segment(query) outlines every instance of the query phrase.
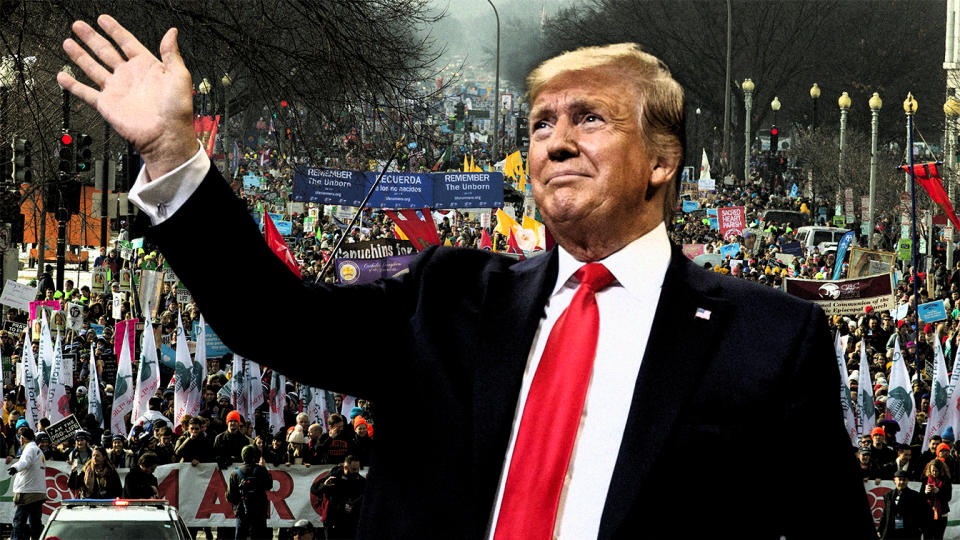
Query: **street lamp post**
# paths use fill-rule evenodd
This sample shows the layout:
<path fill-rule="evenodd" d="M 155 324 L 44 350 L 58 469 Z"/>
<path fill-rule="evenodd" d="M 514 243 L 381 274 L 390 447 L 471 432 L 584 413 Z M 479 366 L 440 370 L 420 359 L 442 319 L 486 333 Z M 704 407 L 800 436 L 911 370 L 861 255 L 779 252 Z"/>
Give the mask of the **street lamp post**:
<path fill-rule="evenodd" d="M 497 43 L 496 50 L 495 71 L 494 120 L 493 124 L 494 132 L 494 137 L 491 149 L 492 150 L 491 159 L 492 163 L 498 162 L 499 130 L 499 108 L 500 104 L 499 87 L 500 55 L 500 22 L 497 10 L 492 0 L 487 0 L 493 9 L 495 14 L 497 26 Z"/>
<path fill-rule="evenodd" d="M 228 87 L 232 84 L 232 80 L 229 75 L 225 73 L 221 79 L 221 83 L 224 89 L 224 109 L 222 137 L 224 152 L 225 155 L 230 155 L 232 148 L 230 145 L 229 132 L 229 98 Z M 227 166 L 228 170 L 230 167 L 231 161 L 228 161 Z"/>
<path fill-rule="evenodd" d="M 695 111 L 695 132 L 696 150 L 700 150 L 702 143 L 699 128 L 701 113 L 702 112 L 700 107 L 697 107 Z M 695 152 L 694 161 L 694 165 L 699 167 L 700 162 L 702 153 L 700 152 Z"/>
<path fill-rule="evenodd" d="M 813 83 L 812 87 L 811 87 L 809 92 L 812 102 L 812 112 L 813 110 L 812 118 L 811 131 L 815 131 L 817 124 L 817 108 L 818 100 L 821 94 L 821 91 L 817 83 Z"/>
<path fill-rule="evenodd" d="M 198 92 L 202 95 L 201 116 L 206 116 L 206 106 L 207 94 L 210 92 L 211 84 L 207 78 L 204 78 L 198 86 Z"/>
<path fill-rule="evenodd" d="M 955 152 L 956 124 L 958 116 L 960 116 L 960 102 L 952 94 L 946 101 L 943 107 L 943 110 L 946 116 L 945 128 L 945 161 L 947 176 L 947 181 L 948 197 L 952 205 L 954 200 L 955 169 L 956 165 Z M 953 255 L 956 238 L 952 237 L 947 243 L 947 247 L 946 262 L 948 271 L 952 271 L 954 262 Z M 953 235 L 960 233 L 960 231 L 954 230 Z"/>
<path fill-rule="evenodd" d="M 773 112 L 773 124 L 776 125 L 777 121 L 777 114 L 781 107 L 781 103 L 778 97 L 776 95 L 771 102 L 770 106 Z"/>
<path fill-rule="evenodd" d="M 851 98 L 849 97 L 847 92 L 843 92 L 841 96 L 838 100 L 838 105 L 840 109 L 840 150 L 838 168 L 838 184 L 842 182 L 842 176 L 845 147 L 845 135 L 848 111 L 851 105 Z"/>
<path fill-rule="evenodd" d="M 916 201 L 914 185 L 913 154 L 912 150 L 913 146 L 912 137 L 913 118 L 918 106 L 917 102 L 910 92 L 903 104 L 903 108 L 906 114 L 907 144 L 908 177 L 910 186 L 911 204 L 911 268 L 913 287 L 914 306 L 915 310 L 919 306 L 917 290 L 917 264 L 916 219 Z"/>
<path fill-rule="evenodd" d="M 741 87 L 744 92 L 745 108 L 745 144 L 744 167 L 744 186 L 749 181 L 750 175 L 751 125 L 751 119 L 752 97 L 755 86 L 753 82 L 750 78 L 746 78 L 742 83 Z"/>
<path fill-rule="evenodd" d="M 871 110 L 871 155 L 869 185 L 869 204 L 867 221 L 868 231 L 868 245 L 870 249 L 874 249 L 874 214 L 875 200 L 876 178 L 877 156 L 878 116 L 882 106 L 882 101 L 878 93 L 875 92 L 869 101 L 869 106 Z"/>

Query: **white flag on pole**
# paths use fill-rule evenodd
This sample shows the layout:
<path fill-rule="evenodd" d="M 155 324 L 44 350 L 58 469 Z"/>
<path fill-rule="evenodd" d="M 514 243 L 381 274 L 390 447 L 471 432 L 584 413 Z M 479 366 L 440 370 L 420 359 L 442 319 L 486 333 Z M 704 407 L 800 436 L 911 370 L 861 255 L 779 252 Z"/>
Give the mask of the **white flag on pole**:
<path fill-rule="evenodd" d="M 865 434 L 869 436 L 876 424 L 876 412 L 868 360 L 865 346 L 861 344 L 861 353 L 859 373 L 858 404 L 857 408 L 858 416 L 859 432 L 861 436 Z"/>
<path fill-rule="evenodd" d="M 46 417 L 47 396 L 54 359 L 54 348 L 51 338 L 51 334 L 45 311 L 41 310 L 42 323 L 41 324 L 41 334 L 38 353 L 39 386 L 39 410 L 41 417 Z"/>
<path fill-rule="evenodd" d="M 47 393 L 47 399 L 45 407 L 46 412 L 46 416 L 52 424 L 58 422 L 70 414 L 69 398 L 67 394 L 64 378 L 64 363 L 62 349 L 61 337 L 58 331 L 54 352 L 50 378 Z"/>
<path fill-rule="evenodd" d="M 256 410 L 260 405 L 264 403 L 264 395 L 262 383 L 262 371 L 258 363 L 248 359 L 246 360 L 245 377 L 247 400 L 247 409 L 244 415 L 244 419 L 253 424 Z"/>
<path fill-rule="evenodd" d="M 240 355 L 234 354 L 232 366 L 232 373 L 230 381 L 231 391 L 231 402 L 234 408 L 242 415 L 247 415 L 248 406 L 249 388 L 246 380 L 247 360 Z"/>
<path fill-rule="evenodd" d="M 94 346 L 91 346 L 89 364 L 90 362 L 89 373 L 88 390 L 87 394 L 88 398 L 88 414 L 93 414 L 102 429 L 104 423 L 102 403 L 97 370 L 94 351 Z"/>
<path fill-rule="evenodd" d="M 111 415 L 111 429 L 114 434 L 126 435 L 129 429 L 124 418 L 126 414 L 132 412 L 134 397 L 134 387 L 132 379 L 132 353 L 129 339 L 126 334 L 135 330 L 134 325 L 127 325 L 123 337 L 120 359 L 119 357 L 116 379 L 114 387 L 114 397 Z"/>
<path fill-rule="evenodd" d="M 145 320 L 145 327 L 143 333 L 141 347 L 141 354 L 132 414 L 131 419 L 134 424 L 149 410 L 149 399 L 154 396 L 160 385 L 159 364 L 155 337 L 149 314 L 147 314 Z"/>
<path fill-rule="evenodd" d="M 327 403 L 327 392 L 321 389 L 302 384 L 300 386 L 301 410 L 308 415 L 311 424 L 318 423 L 324 426 L 324 430 L 327 431 L 327 424 L 326 420 L 328 416 Z"/>
<path fill-rule="evenodd" d="M 950 424 L 953 428 L 954 433 L 957 433 L 960 426 L 960 392 L 955 391 L 960 383 L 960 353 L 956 353 L 954 359 L 953 368 L 951 372 L 950 381 L 948 388 L 948 400 L 951 410 Z"/>
<path fill-rule="evenodd" d="M 25 389 L 25 397 L 26 405 L 24 417 L 31 428 L 36 430 L 41 417 L 39 409 L 40 390 L 38 376 L 38 367 L 34 359 L 32 348 L 28 342 L 23 348 L 22 367 L 23 365 L 23 382 Z"/>
<path fill-rule="evenodd" d="M 270 407 L 269 412 L 269 423 L 270 433 L 274 435 L 285 427 L 284 420 L 284 412 L 286 401 L 285 395 L 286 381 L 286 377 L 273 369 L 271 376 L 271 381 L 269 394 L 268 398 Z"/>
<path fill-rule="evenodd" d="M 841 393 L 840 399 L 844 417 L 844 421 L 847 433 L 851 440 L 851 445 L 858 446 L 858 439 L 856 419 L 852 401 L 850 394 L 849 381 L 849 375 L 844 361 L 845 341 L 838 331 L 835 342 L 835 353 L 838 365 L 841 383 L 840 387 Z"/>
<path fill-rule="evenodd" d="M 701 163 L 698 180 L 701 179 L 712 179 L 711 174 L 709 161 L 705 149 L 703 149 Z"/>
<path fill-rule="evenodd" d="M 949 380 L 947 376 L 945 360 L 939 337 L 938 331 L 934 341 L 934 350 L 935 360 L 929 413 L 927 427 L 921 448 L 927 448 L 932 435 L 940 435 L 950 423 L 953 416 L 948 397 Z"/>
<path fill-rule="evenodd" d="M 189 414 L 188 406 L 191 401 L 191 397 L 193 386 L 193 362 L 191 358 L 186 337 L 184 333 L 182 318 L 178 315 L 177 341 L 175 369 L 176 384 L 175 385 L 174 406 L 175 415 L 174 422 L 178 425 L 185 414 Z"/>
<path fill-rule="evenodd" d="M 197 415 L 203 403 L 202 397 L 206 382 L 207 375 L 206 352 L 206 325 L 203 316 L 201 315 L 197 336 L 195 336 L 196 344 L 196 349 L 190 372 L 191 380 L 190 390 L 187 397 L 186 414 Z"/>
<path fill-rule="evenodd" d="M 895 338 L 894 354 L 891 371 L 890 382 L 886 407 L 885 418 L 896 421 L 900 429 L 897 434 L 896 439 L 899 444 L 909 443 L 912 439 L 915 428 L 915 420 L 916 414 L 913 391 L 908 370 L 901 352 L 899 337 Z"/>

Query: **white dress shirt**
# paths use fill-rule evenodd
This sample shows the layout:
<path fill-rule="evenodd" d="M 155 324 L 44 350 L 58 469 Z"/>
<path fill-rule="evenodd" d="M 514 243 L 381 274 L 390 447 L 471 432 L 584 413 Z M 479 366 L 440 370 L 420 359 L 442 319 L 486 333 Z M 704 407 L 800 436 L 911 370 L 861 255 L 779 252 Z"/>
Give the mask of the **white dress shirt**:
<path fill-rule="evenodd" d="M 601 261 L 613 275 L 616 281 L 596 294 L 600 322 L 597 351 L 579 428 L 561 497 L 554 533 L 556 538 L 573 539 L 596 538 L 626 423 L 640 366 L 647 344 L 671 252 L 665 226 L 661 223 L 658 227 Z M 541 321 L 528 358 L 493 512 L 488 538 L 493 538 L 522 413 L 532 381 L 551 330 L 572 299 L 579 283 L 573 275 L 583 264 L 559 246 L 559 269 L 557 282 L 546 306 L 546 315 Z"/>
<path fill-rule="evenodd" d="M 596 294 L 600 319 L 597 352 L 577 436 L 562 493 L 555 529 L 555 537 L 575 539 L 596 537 L 630 408 L 640 366 L 647 344 L 671 252 L 666 227 L 662 224 L 602 261 L 616 281 Z M 541 321 L 529 354 L 487 537 L 492 539 L 523 409 L 532 381 L 551 329 L 570 302 L 579 284 L 573 275 L 583 264 L 558 245 L 559 265 L 558 279 L 546 306 L 546 315 Z M 154 225 L 160 224 L 185 203 L 201 183 L 211 163 L 202 147 L 189 161 L 151 182 L 144 167 L 130 192 L 129 199 L 149 216 Z"/>

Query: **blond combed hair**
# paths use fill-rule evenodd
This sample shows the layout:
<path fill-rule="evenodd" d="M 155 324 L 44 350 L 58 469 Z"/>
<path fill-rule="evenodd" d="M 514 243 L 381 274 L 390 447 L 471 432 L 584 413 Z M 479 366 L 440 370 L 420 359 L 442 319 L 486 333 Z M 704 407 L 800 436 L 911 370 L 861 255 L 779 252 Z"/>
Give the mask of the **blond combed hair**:
<path fill-rule="evenodd" d="M 677 170 L 674 181 L 670 183 L 664 202 L 664 220 L 669 223 L 675 206 L 684 156 L 684 91 L 678 82 L 674 80 L 668 67 L 656 57 L 646 52 L 637 43 L 620 43 L 612 45 L 583 47 L 560 54 L 543 62 L 527 76 L 527 102 L 533 104 L 548 83 L 556 77 L 565 73 L 607 68 L 617 70 L 636 90 L 640 134 L 647 151 L 658 158 L 676 160 Z"/>

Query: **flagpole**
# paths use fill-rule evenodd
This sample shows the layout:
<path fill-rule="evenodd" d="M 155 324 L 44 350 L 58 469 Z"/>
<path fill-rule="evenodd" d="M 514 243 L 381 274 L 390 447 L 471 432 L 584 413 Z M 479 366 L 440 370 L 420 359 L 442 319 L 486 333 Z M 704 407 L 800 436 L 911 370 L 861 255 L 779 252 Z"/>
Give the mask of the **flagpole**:
<path fill-rule="evenodd" d="M 373 193 L 376 189 L 385 173 L 395 159 L 400 148 L 405 140 L 405 135 L 402 135 L 400 141 L 395 144 L 389 159 L 366 195 L 361 204 L 347 228 L 338 240 L 327 261 L 322 268 L 314 283 L 317 283 L 321 280 L 334 261 L 335 257 L 346 238 L 359 219 Z"/>
<path fill-rule="evenodd" d="M 910 177 L 911 212 L 911 257 L 914 307 L 916 314 L 916 319 L 915 328 L 919 329 L 920 320 L 919 317 L 919 305 L 917 287 L 917 268 L 916 215 L 915 176 L 913 157 L 913 141 L 912 136 L 913 116 L 917 108 L 917 102 L 910 92 L 903 103 L 903 107 L 906 114 L 907 120 L 906 126 L 907 130 L 907 151 L 908 169 Z"/>

